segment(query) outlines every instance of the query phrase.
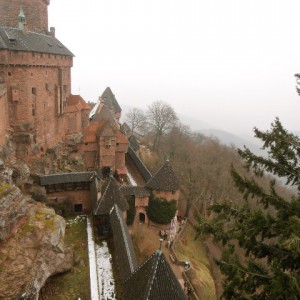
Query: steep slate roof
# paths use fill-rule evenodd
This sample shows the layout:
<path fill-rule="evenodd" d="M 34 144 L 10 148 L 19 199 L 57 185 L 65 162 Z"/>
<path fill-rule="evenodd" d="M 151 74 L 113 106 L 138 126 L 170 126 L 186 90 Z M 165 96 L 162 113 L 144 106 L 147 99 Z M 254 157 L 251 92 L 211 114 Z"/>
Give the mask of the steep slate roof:
<path fill-rule="evenodd" d="M 31 32 L 26 32 L 20 29 L 4 27 L 0 27 L 0 50 L 7 49 L 7 50 L 24 51 L 40 52 L 45 53 L 62 55 L 69 56 L 74 56 L 74 54 L 70 51 L 58 40 L 49 35 Z"/>
<path fill-rule="evenodd" d="M 115 112 L 121 112 L 122 110 L 110 88 L 111 87 L 107 87 L 103 93 L 101 97 L 109 107 L 109 108 Z"/>
<path fill-rule="evenodd" d="M 128 152 L 127 152 L 129 156 L 132 160 L 145 180 L 146 181 L 150 180 L 152 176 L 152 175 L 150 172 L 141 160 L 133 149 L 129 146 L 128 148 Z"/>
<path fill-rule="evenodd" d="M 128 138 L 131 148 L 135 151 L 139 150 L 140 146 L 139 143 L 134 135 L 132 135 Z"/>
<path fill-rule="evenodd" d="M 122 212 L 116 204 L 115 204 L 113 208 L 110 213 L 110 222 L 113 233 L 113 235 L 115 250 L 118 262 L 118 266 L 122 283 L 138 266 L 131 238 L 129 233 L 128 228 L 124 220 Z"/>
<path fill-rule="evenodd" d="M 131 129 L 130 128 L 126 122 L 124 122 L 121 126 L 121 130 L 124 134 L 129 135 L 131 133 Z"/>
<path fill-rule="evenodd" d="M 147 261 L 136 269 L 131 275 L 124 283 L 125 299 L 144 300 L 176 300 L 187 299 L 187 298 L 178 281 L 165 258 L 163 253 L 159 250 L 158 250 L 149 257 Z"/>
<path fill-rule="evenodd" d="M 106 103 L 100 100 L 93 109 L 93 114 L 90 114 L 91 122 L 97 122 L 105 120 L 106 121 L 113 125 L 115 128 L 119 129 L 120 127 L 120 126 Z"/>
<path fill-rule="evenodd" d="M 175 191 L 179 189 L 179 182 L 175 174 L 175 173 L 170 165 L 168 159 L 162 166 L 146 184 L 146 186 L 153 190 L 168 191 Z"/>
<path fill-rule="evenodd" d="M 109 215 L 110 211 L 115 204 L 117 204 L 122 211 L 129 209 L 128 203 L 122 194 L 114 178 L 110 176 L 107 180 L 101 189 L 101 198 L 97 200 L 96 206 L 94 209 L 94 215 L 105 215 L 103 214 Z"/>
<path fill-rule="evenodd" d="M 134 195 L 138 197 L 148 197 L 150 196 L 150 192 L 149 189 L 143 186 L 121 186 L 120 189 L 123 195 L 126 196 Z"/>
<path fill-rule="evenodd" d="M 49 185 L 66 183 L 85 182 L 91 182 L 94 177 L 94 176 L 98 176 L 96 172 L 73 172 L 71 173 L 60 173 L 45 175 L 40 175 L 40 184 L 44 186 L 45 185 Z"/>

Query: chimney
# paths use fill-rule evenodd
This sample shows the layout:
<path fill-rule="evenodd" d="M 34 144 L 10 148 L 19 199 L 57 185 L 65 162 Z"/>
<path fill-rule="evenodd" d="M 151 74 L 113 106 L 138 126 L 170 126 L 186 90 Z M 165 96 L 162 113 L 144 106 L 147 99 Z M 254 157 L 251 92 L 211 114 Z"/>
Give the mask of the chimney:
<path fill-rule="evenodd" d="M 55 38 L 55 27 L 50 27 L 50 33 L 51 37 Z"/>

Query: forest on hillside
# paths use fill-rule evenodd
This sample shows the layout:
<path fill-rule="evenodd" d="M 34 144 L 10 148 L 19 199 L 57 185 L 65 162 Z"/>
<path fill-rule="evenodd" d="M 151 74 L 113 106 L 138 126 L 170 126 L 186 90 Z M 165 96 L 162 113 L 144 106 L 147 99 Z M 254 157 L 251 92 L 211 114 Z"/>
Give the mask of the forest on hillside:
<path fill-rule="evenodd" d="M 131 130 L 143 145 L 140 155 L 150 170 L 154 173 L 165 159 L 169 159 L 173 168 L 180 180 L 183 201 L 178 209 L 194 223 L 200 237 L 205 240 L 211 236 L 223 255 L 216 260 L 223 276 L 215 280 L 222 281 L 222 298 L 227 299 L 300 299 L 300 200 L 298 192 L 300 188 L 300 138 L 286 131 L 277 118 L 271 125 L 271 129 L 265 132 L 255 128 L 254 133 L 267 153 L 265 157 L 254 155 L 248 148 L 238 149 L 221 144 L 218 140 L 192 131 L 178 120 L 176 113 L 171 106 L 163 102 L 153 102 L 145 112 L 134 108 L 126 116 L 126 122 Z"/>

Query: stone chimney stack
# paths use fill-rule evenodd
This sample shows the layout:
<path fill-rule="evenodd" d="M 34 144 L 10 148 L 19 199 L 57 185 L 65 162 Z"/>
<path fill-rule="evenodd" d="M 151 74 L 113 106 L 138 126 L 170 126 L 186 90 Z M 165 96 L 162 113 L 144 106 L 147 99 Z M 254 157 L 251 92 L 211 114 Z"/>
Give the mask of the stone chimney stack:
<path fill-rule="evenodd" d="M 55 38 L 55 27 L 50 27 L 50 33 L 51 37 Z"/>

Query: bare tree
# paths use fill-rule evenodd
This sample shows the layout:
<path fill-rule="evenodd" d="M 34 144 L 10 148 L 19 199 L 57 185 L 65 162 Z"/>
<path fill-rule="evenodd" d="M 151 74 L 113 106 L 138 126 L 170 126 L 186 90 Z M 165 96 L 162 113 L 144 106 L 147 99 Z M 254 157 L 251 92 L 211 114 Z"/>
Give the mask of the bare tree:
<path fill-rule="evenodd" d="M 128 123 L 129 126 L 131 130 L 131 133 L 134 134 L 134 131 L 137 129 L 141 129 L 144 127 L 145 123 L 145 119 L 146 119 L 144 114 L 143 111 L 137 108 L 133 108 L 129 110 L 125 117 L 125 122 Z"/>
<path fill-rule="evenodd" d="M 176 123 L 178 119 L 176 114 L 173 108 L 168 104 L 161 101 L 157 101 L 148 106 L 148 110 L 146 115 L 149 128 L 154 134 L 153 150 L 158 150 L 160 145 L 161 138 L 164 134 L 172 129 Z"/>

